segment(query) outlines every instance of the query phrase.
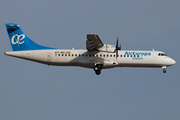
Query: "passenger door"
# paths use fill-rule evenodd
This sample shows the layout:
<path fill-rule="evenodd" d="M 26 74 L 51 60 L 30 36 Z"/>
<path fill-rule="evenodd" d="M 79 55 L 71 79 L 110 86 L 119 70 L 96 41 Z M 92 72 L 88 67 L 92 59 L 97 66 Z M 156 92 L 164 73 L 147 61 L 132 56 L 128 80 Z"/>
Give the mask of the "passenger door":
<path fill-rule="evenodd" d="M 47 55 L 47 61 L 50 62 L 52 61 L 52 55 L 53 54 L 49 53 Z"/>

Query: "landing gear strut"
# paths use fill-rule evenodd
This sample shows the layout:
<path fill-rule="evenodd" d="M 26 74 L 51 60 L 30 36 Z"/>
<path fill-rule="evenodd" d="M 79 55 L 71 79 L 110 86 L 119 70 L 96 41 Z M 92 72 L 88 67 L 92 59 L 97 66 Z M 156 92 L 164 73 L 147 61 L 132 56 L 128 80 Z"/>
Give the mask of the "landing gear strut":
<path fill-rule="evenodd" d="M 94 68 L 95 73 L 98 75 L 100 75 L 101 74 L 102 66 L 101 64 L 96 64 Z"/>

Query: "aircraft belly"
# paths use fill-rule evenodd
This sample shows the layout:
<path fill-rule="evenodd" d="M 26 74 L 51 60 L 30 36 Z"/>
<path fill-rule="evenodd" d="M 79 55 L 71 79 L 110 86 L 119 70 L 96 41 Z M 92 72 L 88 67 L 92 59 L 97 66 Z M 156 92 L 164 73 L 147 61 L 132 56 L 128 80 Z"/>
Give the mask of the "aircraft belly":
<path fill-rule="evenodd" d="M 90 68 L 94 68 L 95 64 L 97 61 L 98 60 L 91 58 L 93 59 L 86 58 L 84 59 L 78 59 L 77 62 L 78 66 Z"/>
<path fill-rule="evenodd" d="M 77 65 L 82 67 L 93 68 L 95 63 L 87 60 L 78 60 Z"/>
<path fill-rule="evenodd" d="M 131 63 L 121 63 L 117 66 L 120 67 L 162 67 L 162 65 L 151 63 L 153 64 L 147 63 L 147 64 L 133 63 L 129 64 Z"/>

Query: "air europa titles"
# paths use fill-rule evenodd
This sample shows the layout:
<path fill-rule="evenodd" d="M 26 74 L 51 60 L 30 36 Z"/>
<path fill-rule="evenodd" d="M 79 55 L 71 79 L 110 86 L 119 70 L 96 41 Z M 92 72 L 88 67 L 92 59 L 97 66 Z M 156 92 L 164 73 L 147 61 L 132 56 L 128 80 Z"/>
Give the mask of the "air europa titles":
<path fill-rule="evenodd" d="M 125 55 L 138 55 L 147 56 L 151 56 L 151 53 L 149 52 L 125 52 L 124 56 Z"/>

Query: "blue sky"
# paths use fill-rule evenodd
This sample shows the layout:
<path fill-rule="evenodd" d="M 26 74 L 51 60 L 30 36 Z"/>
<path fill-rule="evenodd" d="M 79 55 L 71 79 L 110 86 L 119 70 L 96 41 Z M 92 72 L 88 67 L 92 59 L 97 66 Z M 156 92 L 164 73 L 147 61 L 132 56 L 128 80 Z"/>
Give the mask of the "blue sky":
<path fill-rule="evenodd" d="M 152 120 L 160 119 L 167 120 L 171 119 L 176 120 L 180 120 L 180 96 L 179 63 L 180 25 L 180 1 L 176 0 L 153 0 L 149 1 L 145 0 L 129 0 L 123 1 L 115 0 L 111 1 L 103 0 L 93 0 L 89 1 L 85 0 L 58 0 L 60 1 L 52 0 L 33 0 L 29 1 L 19 0 L 14 1 L 1 1 L 0 8 L 0 31 L 1 40 L 0 49 L 1 53 L 0 72 L 0 119 L 5 120 L 13 119 L 14 120 L 47 120 L 52 119 L 57 120 L 61 119 L 66 120 L 85 120 L 100 119 L 107 120 L 111 119 L 136 120 Z M 176 65 L 167 68 L 167 74 L 163 73 L 161 68 L 116 68 L 103 70 L 101 75 L 97 76 L 92 69 L 88 69 L 77 67 L 63 67 L 49 66 L 3 55 L 5 51 L 12 51 L 11 47 L 5 26 L 5 23 L 16 23 L 20 25 L 26 35 L 39 44 L 51 47 L 71 49 L 73 47 L 76 49 L 86 49 L 86 34 L 91 33 L 97 33 L 104 43 L 115 45 L 118 36 L 123 50 L 151 50 L 153 49 L 165 52 L 169 56 L 176 60 Z"/>

